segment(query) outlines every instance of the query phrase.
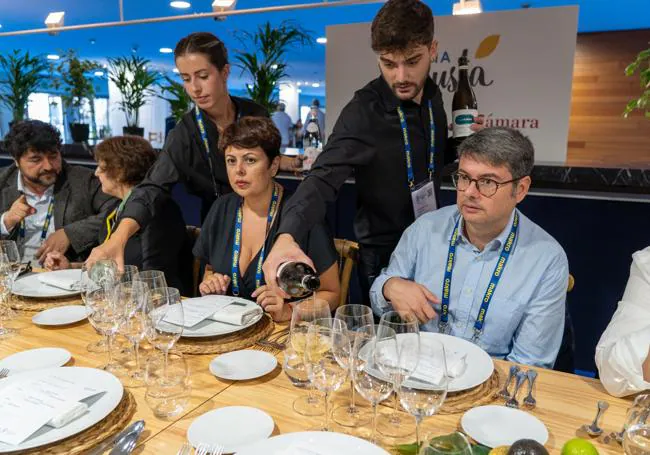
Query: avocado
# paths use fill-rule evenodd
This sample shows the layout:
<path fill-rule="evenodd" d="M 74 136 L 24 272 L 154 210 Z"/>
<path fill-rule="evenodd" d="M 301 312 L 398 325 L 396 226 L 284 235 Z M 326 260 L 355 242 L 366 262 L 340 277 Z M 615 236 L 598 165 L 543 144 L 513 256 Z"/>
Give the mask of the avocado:
<path fill-rule="evenodd" d="M 512 444 L 509 449 L 507 455 L 549 455 L 549 452 L 545 449 L 543 445 L 534 440 L 528 439 L 521 439 Z"/>

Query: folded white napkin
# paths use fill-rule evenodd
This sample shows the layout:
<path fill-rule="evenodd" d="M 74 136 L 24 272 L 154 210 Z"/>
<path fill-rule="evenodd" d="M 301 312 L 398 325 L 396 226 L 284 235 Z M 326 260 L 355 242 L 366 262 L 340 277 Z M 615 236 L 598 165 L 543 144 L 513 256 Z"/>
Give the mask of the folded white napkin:
<path fill-rule="evenodd" d="M 70 291 L 79 290 L 79 280 L 73 278 L 59 277 L 46 274 L 38 274 L 38 279 L 41 283 L 61 289 Z"/>
<path fill-rule="evenodd" d="M 86 413 L 88 409 L 88 405 L 84 403 L 80 402 L 69 402 L 57 410 L 57 415 L 46 424 L 55 428 L 60 428 L 64 426 Z"/>
<path fill-rule="evenodd" d="M 263 312 L 262 308 L 258 305 L 248 304 L 236 302 L 233 302 L 211 315 L 209 319 L 233 325 L 245 325 Z"/>
<path fill-rule="evenodd" d="M 441 369 L 434 365 L 424 357 L 420 357 L 416 371 L 411 375 L 414 379 L 433 384 L 441 382 L 443 373 Z M 467 353 L 446 352 L 447 377 L 451 379 L 461 377 L 465 371 L 467 366 L 466 359 Z"/>

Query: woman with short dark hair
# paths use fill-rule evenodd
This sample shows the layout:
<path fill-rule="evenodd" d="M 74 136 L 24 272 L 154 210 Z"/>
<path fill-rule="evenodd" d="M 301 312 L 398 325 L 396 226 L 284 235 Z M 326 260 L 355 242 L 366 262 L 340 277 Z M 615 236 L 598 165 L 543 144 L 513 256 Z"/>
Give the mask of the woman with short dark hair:
<path fill-rule="evenodd" d="M 277 321 L 288 321 L 291 317 L 292 307 L 280 296 L 266 287 L 261 269 L 265 254 L 273 244 L 281 217 L 282 208 L 288 196 L 281 185 L 274 179 L 279 167 L 281 139 L 280 133 L 270 119 L 246 117 L 225 129 L 221 136 L 220 147 L 225 156 L 225 164 L 230 184 L 235 192 L 220 198 L 214 203 L 203 225 L 200 236 L 194 248 L 194 255 L 203 259 L 207 264 L 205 277 L 199 288 L 201 294 L 227 294 L 255 300 Z M 316 224 L 301 241 L 302 246 L 313 261 L 320 276 L 321 285 L 317 297 L 328 301 L 332 309 L 337 307 L 339 290 L 337 255 L 331 237 L 323 224 Z"/>

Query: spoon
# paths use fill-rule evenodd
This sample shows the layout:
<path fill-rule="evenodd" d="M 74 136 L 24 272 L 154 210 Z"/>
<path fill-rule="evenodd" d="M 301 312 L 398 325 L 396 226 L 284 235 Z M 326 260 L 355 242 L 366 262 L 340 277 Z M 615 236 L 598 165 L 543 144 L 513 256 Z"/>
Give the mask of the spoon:
<path fill-rule="evenodd" d="M 121 437 L 115 444 L 109 455 L 129 455 L 133 450 L 136 446 L 141 433 L 144 429 L 144 425 L 143 425 L 126 434 Z"/>
<path fill-rule="evenodd" d="M 602 434 L 603 430 L 598 426 L 598 422 L 604 411 L 609 408 L 609 404 L 605 401 L 598 401 L 598 410 L 593 422 L 589 425 L 583 425 L 583 429 L 591 436 L 596 437 Z"/>

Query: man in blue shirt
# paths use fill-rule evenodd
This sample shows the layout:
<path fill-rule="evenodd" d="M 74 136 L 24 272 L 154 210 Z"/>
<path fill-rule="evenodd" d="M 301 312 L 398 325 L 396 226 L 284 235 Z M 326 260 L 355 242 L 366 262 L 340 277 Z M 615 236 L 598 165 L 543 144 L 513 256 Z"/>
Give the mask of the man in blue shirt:
<path fill-rule="evenodd" d="M 279 103 L 276 110 L 271 117 L 273 122 L 279 131 L 281 136 L 281 148 L 285 148 L 291 145 L 290 137 L 291 139 L 291 130 L 293 126 L 293 123 L 290 116 L 285 112 L 286 108 L 285 103 Z"/>
<path fill-rule="evenodd" d="M 520 363 L 552 368 L 562 340 L 568 279 L 568 262 L 563 249 L 550 235 L 518 211 L 515 206 L 526 197 L 531 181 L 530 174 L 534 164 L 534 149 L 529 139 L 516 130 L 505 128 L 488 128 L 477 133 L 465 140 L 459 149 L 459 168 L 453 179 L 457 192 L 457 204 L 421 216 L 404 233 L 391 257 L 389 265 L 374 282 L 370 292 L 373 309 L 378 315 L 390 310 L 413 312 L 423 325 L 424 330 L 446 333 L 474 341 L 492 356 Z"/>

